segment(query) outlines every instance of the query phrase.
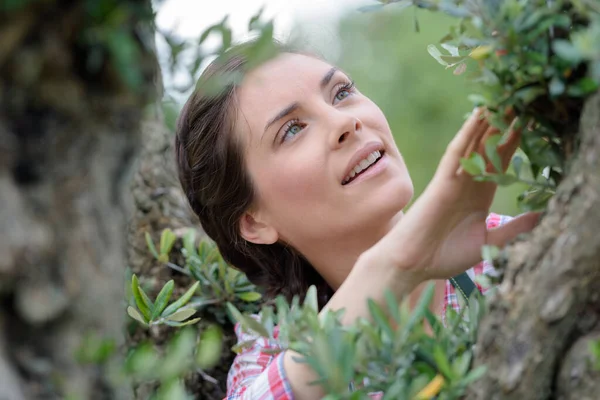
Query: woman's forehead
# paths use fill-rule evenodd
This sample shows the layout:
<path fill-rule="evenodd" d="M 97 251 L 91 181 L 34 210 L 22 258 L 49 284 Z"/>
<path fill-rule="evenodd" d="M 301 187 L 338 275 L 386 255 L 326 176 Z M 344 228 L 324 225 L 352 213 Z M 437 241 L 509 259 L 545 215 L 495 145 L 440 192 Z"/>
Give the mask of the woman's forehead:
<path fill-rule="evenodd" d="M 259 94 L 266 96 L 280 92 L 289 92 L 290 87 L 297 87 L 305 89 L 319 89 L 319 83 L 326 72 L 331 69 L 331 65 L 319 59 L 301 54 L 283 53 L 273 59 L 268 61 L 247 75 L 241 85 L 241 91 L 251 96 Z"/>
<path fill-rule="evenodd" d="M 325 75 L 332 69 L 331 65 L 321 60 L 301 54 L 283 53 L 262 65 L 255 70 L 247 74 L 237 92 L 238 115 L 243 121 L 239 127 L 243 130 L 249 129 L 252 138 L 256 134 L 262 135 L 266 123 L 281 110 L 293 103 L 300 103 L 311 93 L 320 91 L 320 85 Z"/>

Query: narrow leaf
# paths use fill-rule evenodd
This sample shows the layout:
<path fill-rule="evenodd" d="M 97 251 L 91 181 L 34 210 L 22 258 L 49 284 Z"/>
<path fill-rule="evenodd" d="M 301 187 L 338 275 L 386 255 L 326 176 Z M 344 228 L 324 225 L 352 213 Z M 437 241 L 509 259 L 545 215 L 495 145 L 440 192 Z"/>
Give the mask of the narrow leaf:
<path fill-rule="evenodd" d="M 147 245 L 152 255 L 157 259 L 159 258 L 159 255 L 152 240 L 151 235 L 147 232 L 145 232 L 145 237 Z"/>
<path fill-rule="evenodd" d="M 127 306 L 127 312 L 130 317 L 134 319 L 140 323 L 144 326 L 147 327 L 148 325 L 146 321 L 140 312 L 131 306 Z"/>
<path fill-rule="evenodd" d="M 168 255 L 170 252 L 176 240 L 176 235 L 169 229 L 164 229 L 162 232 L 160 242 L 160 255 Z"/>
<path fill-rule="evenodd" d="M 171 304 L 162 312 L 162 317 L 166 317 L 173 313 L 180 308 L 187 304 L 191 298 L 195 293 L 199 285 L 199 282 L 195 282 L 180 298 Z"/>
<path fill-rule="evenodd" d="M 454 374 L 452 370 L 446 353 L 439 344 L 434 347 L 433 356 L 437 367 L 442 374 L 448 379 L 453 380 L 454 378 Z"/>
<path fill-rule="evenodd" d="M 444 66 L 448 66 L 448 63 L 442 59 L 442 55 L 438 48 L 435 45 L 431 44 L 427 46 L 427 50 L 432 57 L 439 63 Z"/>
<path fill-rule="evenodd" d="M 243 292 L 237 294 L 237 297 L 246 302 L 254 302 L 259 300 L 263 297 L 260 293 L 256 292 Z"/>
<path fill-rule="evenodd" d="M 165 320 L 165 324 L 174 327 L 182 327 L 194 324 L 200 321 L 202 319 L 200 318 L 193 318 L 195 319 L 191 319 L 184 322 L 180 322 Z"/>
<path fill-rule="evenodd" d="M 183 247 L 186 251 L 186 257 L 190 257 L 196 255 L 196 250 L 194 245 L 195 243 L 195 230 L 192 228 L 190 228 L 183 237 Z"/>
<path fill-rule="evenodd" d="M 221 357 L 223 344 L 223 333 L 221 329 L 218 325 L 210 325 L 201 333 L 199 342 L 196 351 L 196 362 L 199 368 L 204 369 L 212 368 L 214 366 L 219 362 Z"/>
<path fill-rule="evenodd" d="M 392 328 L 388 321 L 388 317 L 380 306 L 375 302 L 371 299 L 368 299 L 368 307 L 371 315 L 376 323 L 385 334 L 391 339 L 395 336 Z"/>
<path fill-rule="evenodd" d="M 138 309 L 147 321 L 150 319 L 151 313 L 152 304 L 147 302 L 142 296 L 140 292 L 141 288 L 139 286 L 139 282 L 137 277 L 134 273 L 132 277 L 131 288 L 133 296 Z M 149 299 L 146 300 L 149 302 Z"/>
<path fill-rule="evenodd" d="M 315 311 L 318 311 L 318 307 L 317 292 L 316 288 L 314 285 L 310 286 L 305 297 L 304 304 L 305 308 L 306 306 L 308 307 Z"/>
<path fill-rule="evenodd" d="M 250 339 L 252 340 L 242 341 L 244 342 L 239 342 L 233 346 L 232 346 L 231 350 L 237 354 L 241 353 L 243 351 L 251 348 L 256 341 L 256 339 Z"/>
<path fill-rule="evenodd" d="M 171 321 L 181 322 L 187 319 L 196 313 L 196 310 L 192 308 L 182 308 L 167 317 L 166 318 Z"/>
<path fill-rule="evenodd" d="M 519 177 L 520 179 L 521 172 L 521 168 L 523 164 L 523 159 L 521 156 L 517 155 L 515 155 L 512 160 L 513 168 L 518 179 Z"/>
<path fill-rule="evenodd" d="M 159 293 L 156 299 L 154 307 L 152 311 L 151 320 L 154 320 L 159 317 L 167 305 L 170 298 L 172 294 L 174 287 L 174 281 L 170 279 L 163 287 Z"/>

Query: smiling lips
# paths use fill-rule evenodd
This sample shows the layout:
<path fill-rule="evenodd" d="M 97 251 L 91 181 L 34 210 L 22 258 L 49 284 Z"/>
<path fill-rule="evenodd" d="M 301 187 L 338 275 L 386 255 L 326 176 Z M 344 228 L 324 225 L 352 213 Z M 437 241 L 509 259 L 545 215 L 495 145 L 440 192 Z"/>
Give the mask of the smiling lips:
<path fill-rule="evenodd" d="M 368 156 L 359 161 L 353 168 L 350 172 L 344 179 L 342 182 L 342 185 L 346 185 L 378 161 L 382 156 L 382 151 L 376 150 L 367 155 Z"/>

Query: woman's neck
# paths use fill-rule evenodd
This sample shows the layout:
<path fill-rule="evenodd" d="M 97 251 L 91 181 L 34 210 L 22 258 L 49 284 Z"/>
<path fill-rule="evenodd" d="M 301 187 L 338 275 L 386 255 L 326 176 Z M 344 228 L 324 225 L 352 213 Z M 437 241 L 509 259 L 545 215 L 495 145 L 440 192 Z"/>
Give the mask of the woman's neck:
<path fill-rule="evenodd" d="M 386 224 L 381 224 L 368 230 L 361 230 L 359 235 L 349 235 L 339 242 L 331 243 L 323 243 L 312 246 L 311 250 L 305 254 L 309 261 L 326 281 L 333 290 L 337 290 L 347 277 L 357 261 L 360 255 L 378 242 L 382 237 L 386 235 L 401 218 L 404 212 L 400 211 Z"/>

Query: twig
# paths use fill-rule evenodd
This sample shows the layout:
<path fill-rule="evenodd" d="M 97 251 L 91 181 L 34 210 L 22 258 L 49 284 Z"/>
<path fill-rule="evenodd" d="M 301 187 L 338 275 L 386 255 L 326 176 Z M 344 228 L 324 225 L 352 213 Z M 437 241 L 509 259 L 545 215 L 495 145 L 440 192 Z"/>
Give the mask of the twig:
<path fill-rule="evenodd" d="M 170 262 L 167 262 L 166 265 L 170 268 L 181 273 L 185 275 L 190 276 L 190 272 L 183 268 L 177 265 Z"/>
<path fill-rule="evenodd" d="M 218 385 L 218 380 L 211 376 L 205 373 L 202 369 L 198 369 L 197 371 L 201 376 L 203 379 L 216 385 Z"/>

